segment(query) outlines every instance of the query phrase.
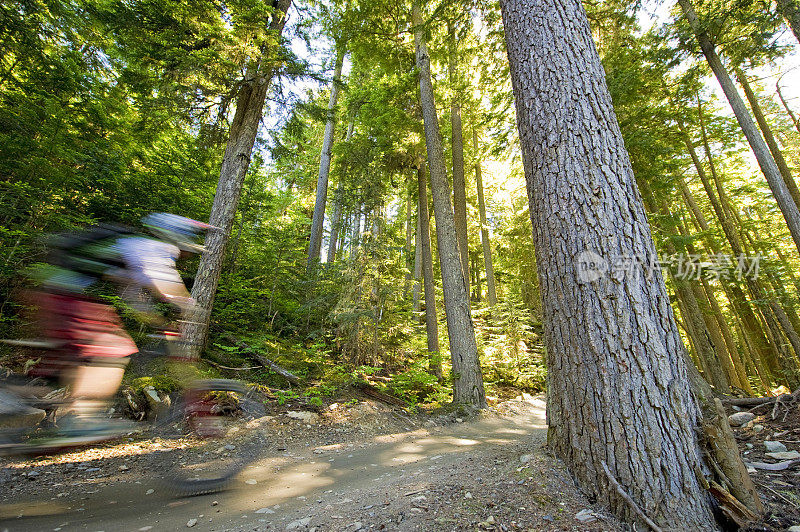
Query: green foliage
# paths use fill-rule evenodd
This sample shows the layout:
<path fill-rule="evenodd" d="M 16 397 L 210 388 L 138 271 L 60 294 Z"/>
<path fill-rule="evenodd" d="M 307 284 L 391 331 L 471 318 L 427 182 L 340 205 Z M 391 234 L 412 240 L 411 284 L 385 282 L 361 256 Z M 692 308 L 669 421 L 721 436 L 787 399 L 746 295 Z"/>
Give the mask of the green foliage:
<path fill-rule="evenodd" d="M 300 397 L 299 393 L 293 390 L 277 390 L 277 400 L 279 405 L 283 405 L 289 402 L 296 400 Z"/>
<path fill-rule="evenodd" d="M 441 391 L 437 378 L 427 371 L 427 361 L 421 361 L 412 365 L 401 373 L 394 375 L 391 381 L 387 384 L 387 388 L 396 395 L 402 398 L 410 404 L 414 405 L 424 402 L 430 402 L 431 396 Z M 435 399 L 440 400 L 442 395 L 437 395 Z"/>

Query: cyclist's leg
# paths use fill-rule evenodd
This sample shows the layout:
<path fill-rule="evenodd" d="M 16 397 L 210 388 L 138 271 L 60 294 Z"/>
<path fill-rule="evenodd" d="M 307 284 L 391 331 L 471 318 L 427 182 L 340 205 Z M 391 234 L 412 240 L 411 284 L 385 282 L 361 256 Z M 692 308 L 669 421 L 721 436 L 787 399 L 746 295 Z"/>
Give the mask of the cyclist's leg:
<path fill-rule="evenodd" d="M 71 346 L 76 356 L 76 364 L 62 376 L 70 388 L 71 405 L 70 409 L 79 422 L 98 419 L 108 401 L 116 392 L 121 382 L 129 357 L 137 351 L 135 344 L 122 328 L 120 320 L 114 309 L 110 306 L 88 298 L 73 298 L 65 304 L 64 312 Z"/>

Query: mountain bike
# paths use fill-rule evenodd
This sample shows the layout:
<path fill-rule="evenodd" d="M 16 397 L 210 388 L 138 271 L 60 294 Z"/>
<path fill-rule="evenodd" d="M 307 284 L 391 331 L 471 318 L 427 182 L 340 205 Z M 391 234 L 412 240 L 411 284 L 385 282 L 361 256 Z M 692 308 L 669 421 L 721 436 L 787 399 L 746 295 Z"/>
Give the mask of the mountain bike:
<path fill-rule="evenodd" d="M 168 491 L 181 496 L 206 494 L 224 489 L 236 475 L 258 456 L 265 422 L 263 403 L 257 399 L 257 392 L 239 381 L 224 379 L 194 379 L 185 381 L 180 392 L 169 396 L 168 405 L 157 414 L 150 427 L 139 429 L 145 445 L 151 447 L 149 470 L 161 473 L 160 479 Z M 0 376 L 0 405 L 15 406 L 18 413 L 16 422 L 0 408 L 0 455 L 30 455 L 50 453 L 131 435 L 128 430 L 65 441 L 47 435 L 59 423 L 58 410 L 69 402 L 64 393 L 42 379 L 31 379 L 5 371 Z M 188 367 L 194 362 L 184 355 L 187 346 L 178 332 L 165 329 L 151 337 L 154 344 L 143 350 L 145 356 L 165 355 L 172 367 Z M 53 348 L 42 342 L 13 342 L 19 345 L 41 349 Z"/>

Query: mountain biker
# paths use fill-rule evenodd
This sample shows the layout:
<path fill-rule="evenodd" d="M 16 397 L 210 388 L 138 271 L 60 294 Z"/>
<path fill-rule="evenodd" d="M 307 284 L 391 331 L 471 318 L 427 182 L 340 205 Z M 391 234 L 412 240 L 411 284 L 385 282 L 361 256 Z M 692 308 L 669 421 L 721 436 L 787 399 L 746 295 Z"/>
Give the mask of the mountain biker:
<path fill-rule="evenodd" d="M 69 415 L 59 423 L 59 438 L 80 440 L 119 431 L 124 424 L 102 417 L 102 411 L 119 387 L 130 356 L 139 350 L 124 329 L 114 308 L 88 293 L 87 289 L 102 279 L 111 280 L 122 288 L 122 295 L 140 315 L 152 315 L 151 309 L 140 296 L 143 292 L 184 312 L 192 308 L 194 303 L 176 268 L 176 261 L 183 252 L 203 252 L 202 237 L 211 225 L 169 213 L 155 213 L 143 217 L 142 222 L 152 235 L 140 234 L 118 226 L 101 226 L 100 236 L 84 238 L 79 246 L 69 246 L 69 236 L 62 236 L 53 243 L 53 247 L 59 249 L 59 259 L 44 268 L 39 304 L 44 333 L 61 346 L 44 359 L 35 373 L 58 378 L 69 387 Z"/>

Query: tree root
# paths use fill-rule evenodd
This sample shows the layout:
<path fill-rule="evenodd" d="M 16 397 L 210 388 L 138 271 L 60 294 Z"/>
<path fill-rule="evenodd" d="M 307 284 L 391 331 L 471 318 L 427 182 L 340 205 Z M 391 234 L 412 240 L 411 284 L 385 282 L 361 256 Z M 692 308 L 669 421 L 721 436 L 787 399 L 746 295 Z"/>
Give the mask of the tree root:
<path fill-rule="evenodd" d="M 605 474 L 618 493 L 628 504 L 635 513 L 655 532 L 662 532 L 662 529 L 645 514 L 633 500 L 624 490 L 620 484 L 611 473 L 605 461 L 601 460 L 601 465 Z"/>

